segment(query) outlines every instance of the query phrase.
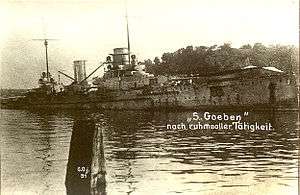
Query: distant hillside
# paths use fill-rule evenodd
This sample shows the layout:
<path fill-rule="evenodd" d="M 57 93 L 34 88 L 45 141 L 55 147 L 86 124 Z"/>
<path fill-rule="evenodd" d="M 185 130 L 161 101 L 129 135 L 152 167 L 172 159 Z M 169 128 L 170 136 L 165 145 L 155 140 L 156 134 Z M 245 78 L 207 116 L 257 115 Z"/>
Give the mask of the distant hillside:
<path fill-rule="evenodd" d="M 174 75 L 183 74 L 191 75 L 200 74 L 230 70 L 239 69 L 243 67 L 251 65 L 259 67 L 266 67 L 271 66 L 288 73 L 293 73 L 297 74 L 299 71 L 299 48 L 291 45 L 272 45 L 266 46 L 261 43 L 255 43 L 253 46 L 249 44 L 245 45 L 239 48 L 233 48 L 228 42 L 223 45 L 203 46 L 192 47 L 194 46 L 188 46 L 185 48 L 178 49 L 177 51 L 164 53 L 161 58 L 157 57 L 152 61 L 149 59 L 144 62 L 147 72 L 157 75 L 164 74 Z"/>
<path fill-rule="evenodd" d="M 21 96 L 25 94 L 28 90 L 29 89 L 1 89 L 0 92 L 0 97 L 4 98 L 9 97 Z"/>

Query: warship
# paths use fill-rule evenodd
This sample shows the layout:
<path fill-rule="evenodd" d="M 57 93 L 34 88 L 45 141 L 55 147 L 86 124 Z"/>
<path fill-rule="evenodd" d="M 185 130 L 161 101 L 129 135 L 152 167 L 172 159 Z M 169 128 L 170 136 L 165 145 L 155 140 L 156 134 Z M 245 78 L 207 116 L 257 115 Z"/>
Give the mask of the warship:
<path fill-rule="evenodd" d="M 297 95 L 296 80 L 290 75 L 273 67 L 262 67 L 248 66 L 240 69 L 224 71 L 202 76 L 172 76 L 156 75 L 150 74 L 145 71 L 145 65 L 137 62 L 135 55 L 131 55 L 128 48 L 115 48 L 113 54 L 107 57 L 106 62 L 102 64 L 94 71 L 90 75 L 86 76 L 86 64 L 84 60 L 80 60 L 74 61 L 74 78 L 62 72 L 59 72 L 73 80 L 72 84 L 65 86 L 60 83 L 55 81 L 49 72 L 43 72 L 38 82 L 40 87 L 30 90 L 22 96 L 1 99 L 1 108 L 26 109 L 32 108 L 45 109 L 129 109 L 202 109 L 209 110 L 214 109 L 218 110 L 229 109 L 263 109 L 290 108 L 297 105 Z M 105 66 L 105 71 L 103 77 L 96 77 L 90 85 L 86 80 L 102 66 Z"/>
<path fill-rule="evenodd" d="M 76 60 L 73 65 L 74 73 L 73 77 L 60 71 L 58 72 L 73 81 L 69 86 L 55 81 L 49 71 L 47 45 L 48 47 L 48 39 L 44 39 L 44 43 L 46 51 L 46 72 L 42 73 L 41 77 L 38 81 L 39 87 L 30 90 L 22 96 L 6 98 L 1 98 L 1 108 L 10 109 L 93 109 L 100 110 L 111 109 L 115 110 L 130 109 L 147 109 L 151 110 L 164 109 L 176 110 L 181 109 L 224 110 L 239 110 L 243 109 L 258 110 L 297 108 L 297 86 L 295 76 L 289 73 L 286 73 L 274 67 L 258 67 L 249 65 L 245 67 L 237 69 L 217 72 L 200 76 L 174 76 L 156 75 L 150 74 L 145 71 L 145 65 L 137 60 L 137 56 L 130 52 L 129 30 L 127 21 L 127 47 L 115 48 L 105 61 L 90 74 L 86 77 L 86 61 L 82 60 Z M 102 77 L 95 77 L 91 84 L 86 81 L 101 67 L 105 69 Z"/>

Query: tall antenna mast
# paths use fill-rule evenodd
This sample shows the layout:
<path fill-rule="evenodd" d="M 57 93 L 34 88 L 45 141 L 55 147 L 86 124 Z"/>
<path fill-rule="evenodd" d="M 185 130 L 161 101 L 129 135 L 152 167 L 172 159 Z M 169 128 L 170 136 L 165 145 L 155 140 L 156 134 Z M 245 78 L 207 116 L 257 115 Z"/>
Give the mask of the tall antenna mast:
<path fill-rule="evenodd" d="M 55 39 L 50 39 L 44 38 L 46 39 L 31 39 L 34 40 L 40 40 L 44 41 L 45 49 L 46 66 L 46 72 L 47 70 L 46 76 L 48 82 L 49 80 L 49 75 L 50 77 L 49 70 L 48 55 L 48 40 L 57 40 Z"/>
<path fill-rule="evenodd" d="M 46 76 L 47 76 L 47 80 L 49 83 L 49 72 L 48 57 L 48 42 L 46 38 L 44 41 L 45 48 L 45 52 L 46 56 L 45 54 L 46 60 L 46 67 L 47 71 Z"/>
<path fill-rule="evenodd" d="M 127 0 L 126 3 L 126 18 L 127 32 L 127 41 L 128 53 L 129 65 L 131 63 L 130 54 L 130 44 L 129 29 L 128 19 L 127 8 Z"/>
<path fill-rule="evenodd" d="M 47 32 L 46 34 L 47 29 L 46 31 L 47 28 L 46 23 L 44 17 L 42 17 L 42 25 L 44 38 L 42 39 L 31 39 L 33 40 L 37 40 L 42 41 L 40 40 L 44 41 L 45 50 L 46 66 L 46 76 L 48 83 L 50 78 L 49 68 L 48 55 L 48 40 L 58 40 L 56 39 L 50 39 L 46 38 L 47 36 L 46 37 Z"/>

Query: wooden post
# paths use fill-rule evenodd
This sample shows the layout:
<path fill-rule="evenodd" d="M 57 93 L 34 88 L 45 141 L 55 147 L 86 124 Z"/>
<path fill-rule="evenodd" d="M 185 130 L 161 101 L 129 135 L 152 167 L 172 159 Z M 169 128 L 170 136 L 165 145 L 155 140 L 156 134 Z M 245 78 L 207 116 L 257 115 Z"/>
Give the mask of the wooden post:
<path fill-rule="evenodd" d="M 102 128 L 96 126 L 95 133 L 94 132 L 93 151 L 92 165 L 91 174 L 91 194 L 99 195 L 103 195 L 107 193 L 105 191 L 106 185 L 106 181 L 105 177 L 106 173 L 105 162 L 104 148 L 103 137 L 103 132 Z"/>
<path fill-rule="evenodd" d="M 104 149 L 103 142 L 103 137 L 102 130 L 98 128 L 93 120 L 76 120 L 74 123 L 72 135 L 70 145 L 69 157 L 67 167 L 66 179 L 65 183 L 67 192 L 68 195 L 78 194 L 83 195 L 89 195 L 93 194 L 102 195 L 106 194 L 105 167 Z"/>

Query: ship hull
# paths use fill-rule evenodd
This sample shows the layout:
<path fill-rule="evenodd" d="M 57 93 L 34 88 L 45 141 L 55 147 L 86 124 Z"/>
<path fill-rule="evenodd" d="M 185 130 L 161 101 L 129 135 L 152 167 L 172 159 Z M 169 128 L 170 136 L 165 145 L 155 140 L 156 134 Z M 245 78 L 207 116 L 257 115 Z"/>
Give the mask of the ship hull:
<path fill-rule="evenodd" d="M 163 87 L 162 86 L 145 88 L 135 88 L 124 90 L 117 90 L 105 91 L 101 90 L 90 92 L 86 94 L 61 94 L 37 95 L 13 98 L 5 99 L 1 99 L 1 108 L 12 109 L 80 109 L 103 110 L 218 110 L 216 111 L 228 110 L 298 110 L 297 88 L 294 79 L 292 80 L 286 76 L 275 77 L 264 77 L 256 80 L 252 79 L 240 80 L 235 79 L 231 81 L 218 80 L 215 82 L 197 82 L 197 80 L 179 85 Z"/>
<path fill-rule="evenodd" d="M 208 110 L 212 111 L 235 110 L 244 111 L 261 110 L 299 110 L 295 100 L 293 99 L 280 102 L 276 102 L 275 104 L 264 103 L 252 104 L 221 104 L 217 105 L 213 104 L 201 104 L 201 102 L 192 100 L 183 102 L 161 102 L 157 103 L 155 100 L 148 98 L 140 98 L 138 99 L 131 99 L 112 101 L 68 101 L 70 102 L 56 101 L 55 100 L 48 102 L 45 101 L 41 102 L 11 101 L 12 102 L 1 102 L 1 109 L 26 109 L 63 110 L 67 109 L 86 110 L 151 110 Z"/>

